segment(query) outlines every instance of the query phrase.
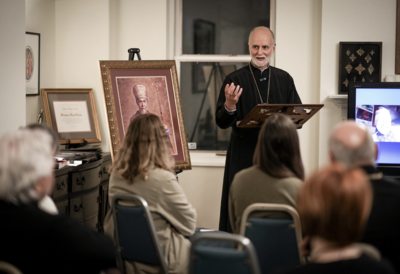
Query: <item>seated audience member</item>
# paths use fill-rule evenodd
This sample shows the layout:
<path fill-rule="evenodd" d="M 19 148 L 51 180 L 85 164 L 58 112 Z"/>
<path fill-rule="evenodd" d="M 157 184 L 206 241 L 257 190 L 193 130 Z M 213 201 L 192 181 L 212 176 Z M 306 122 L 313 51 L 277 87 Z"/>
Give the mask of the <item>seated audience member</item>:
<path fill-rule="evenodd" d="M 51 193 L 54 183 L 54 176 L 53 171 L 54 163 L 52 141 L 52 136 L 41 130 L 23 130 L 8 133 L 0 138 L 0 149 L 1 153 L 0 162 L 0 260 L 7 262 L 17 267 L 24 273 L 98 273 L 102 270 L 106 270 L 115 266 L 115 252 L 112 241 L 109 237 L 98 233 L 84 226 L 77 221 L 62 215 L 51 215 L 38 208 L 38 201 Z"/>
<path fill-rule="evenodd" d="M 22 129 L 29 130 L 33 130 L 33 131 L 37 130 L 42 131 L 49 134 L 51 137 L 51 147 L 53 151 L 53 157 L 57 154 L 59 147 L 59 140 L 57 136 L 50 127 L 45 124 L 41 123 L 35 123 L 27 125 L 25 128 Z M 46 195 L 39 201 L 38 202 L 38 207 L 43 210 L 50 214 L 58 214 L 58 210 L 54 202 L 49 196 L 50 195 Z"/>
<path fill-rule="evenodd" d="M 189 252 L 191 244 L 187 237 L 192 235 L 195 231 L 197 214 L 195 210 L 188 201 L 173 172 L 174 162 L 167 133 L 159 117 L 153 114 L 142 114 L 132 120 L 129 126 L 122 145 L 111 168 L 109 188 L 109 200 L 111 201 L 115 194 L 137 194 L 146 200 L 153 218 L 156 229 L 168 268 L 170 273 L 188 273 Z M 125 265 L 128 273 L 157 273 L 159 267 L 126 260 Z M 110 235 L 114 236 L 114 227 L 111 208 L 105 219 L 105 231 Z"/>
<path fill-rule="evenodd" d="M 373 245 L 380 251 L 382 256 L 390 260 L 397 272 L 400 272 L 400 232 L 400 215 L 396 213 L 400 211 L 400 183 L 390 178 L 383 176 L 374 163 L 378 153 L 377 146 L 373 141 L 369 130 L 365 127 L 359 126 L 352 121 L 348 121 L 338 125 L 332 133 L 329 142 L 329 155 L 332 162 L 338 162 L 342 163 L 348 167 L 357 166 L 361 168 L 367 173 L 373 189 L 373 202 L 371 211 L 361 242 Z"/>
<path fill-rule="evenodd" d="M 394 269 L 389 265 L 366 256 L 354 244 L 361 237 L 363 229 L 368 217 L 372 201 L 372 194 L 371 187 L 363 171 L 359 169 L 348 169 L 339 163 L 320 170 L 307 179 L 300 191 L 297 204 L 297 209 L 300 216 L 303 234 L 308 236 L 303 241 L 304 254 L 309 254 L 311 263 L 297 268 L 280 272 L 284 273 L 358 273 L 373 274 L 395 273 Z"/>
<path fill-rule="evenodd" d="M 274 114 L 266 120 L 260 131 L 253 159 L 254 165 L 237 173 L 234 178 L 230 189 L 229 202 L 229 212 L 231 224 L 234 233 L 239 233 L 242 214 L 246 207 L 254 203 L 274 203 L 283 204 L 295 207 L 295 200 L 304 178 L 304 171 L 300 152 L 298 135 L 294 124 L 290 118 L 281 114 Z M 256 213 L 251 217 L 291 218 L 284 213 L 264 213 L 261 215 Z"/>

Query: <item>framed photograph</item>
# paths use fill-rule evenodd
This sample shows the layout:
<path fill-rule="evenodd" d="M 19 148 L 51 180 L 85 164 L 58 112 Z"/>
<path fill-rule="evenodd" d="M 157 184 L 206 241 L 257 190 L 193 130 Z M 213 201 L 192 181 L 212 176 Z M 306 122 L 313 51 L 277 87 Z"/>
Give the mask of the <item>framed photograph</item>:
<path fill-rule="evenodd" d="M 174 156 L 176 170 L 185 169 L 191 169 L 191 165 L 183 116 L 181 100 L 177 75 L 175 61 L 100 61 L 100 68 L 108 119 L 112 152 L 112 157 L 114 157 L 122 144 L 126 132 L 130 122 L 136 117 L 142 113 L 152 113 L 159 116 L 167 129 L 170 139 L 172 152 Z"/>
<path fill-rule="evenodd" d="M 348 86 L 349 82 L 381 82 L 382 52 L 382 42 L 340 42 L 339 47 L 339 94 L 348 94 Z"/>
<path fill-rule="evenodd" d="M 40 33 L 26 32 L 26 42 L 25 57 L 26 71 L 25 75 L 26 79 L 26 96 L 38 96 L 40 89 Z"/>
<path fill-rule="evenodd" d="M 86 142 L 89 143 L 97 143 L 101 142 L 101 138 L 94 98 L 93 91 L 92 89 L 41 89 L 46 122 L 59 136 L 60 140 L 60 144 L 77 144 Z"/>

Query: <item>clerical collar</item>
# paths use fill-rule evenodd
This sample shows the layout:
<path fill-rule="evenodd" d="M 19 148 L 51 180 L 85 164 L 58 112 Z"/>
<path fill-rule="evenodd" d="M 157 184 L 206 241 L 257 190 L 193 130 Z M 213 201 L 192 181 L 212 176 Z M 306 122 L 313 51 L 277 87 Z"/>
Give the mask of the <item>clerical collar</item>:
<path fill-rule="evenodd" d="M 254 65 L 252 62 L 252 60 L 250 63 L 253 68 L 258 69 L 261 73 L 261 74 L 269 68 L 270 67 L 269 63 L 268 65 L 265 69 L 261 70 L 261 69 L 255 66 Z"/>
<path fill-rule="evenodd" d="M 254 75 L 252 66 L 253 66 L 251 62 L 249 64 L 249 69 L 252 75 L 254 82 L 256 88 L 259 96 L 260 98 L 261 104 L 264 104 L 257 82 Z M 268 81 L 267 98 L 266 104 L 267 103 L 268 105 L 269 99 L 270 86 L 271 74 L 271 70 L 269 70 Z M 260 81 L 264 81 L 266 79 L 260 79 Z"/>

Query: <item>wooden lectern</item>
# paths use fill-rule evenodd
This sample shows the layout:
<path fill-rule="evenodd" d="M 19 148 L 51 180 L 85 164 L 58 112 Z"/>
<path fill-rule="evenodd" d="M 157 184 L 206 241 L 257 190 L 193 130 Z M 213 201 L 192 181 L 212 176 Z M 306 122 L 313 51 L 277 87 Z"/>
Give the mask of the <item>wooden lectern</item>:
<path fill-rule="evenodd" d="M 297 128 L 300 128 L 325 105 L 321 104 L 259 104 L 253 108 L 253 109 L 243 120 L 238 123 L 237 128 L 256 128 L 261 127 L 265 120 L 271 115 L 277 113 L 281 113 L 289 116 L 295 124 Z"/>

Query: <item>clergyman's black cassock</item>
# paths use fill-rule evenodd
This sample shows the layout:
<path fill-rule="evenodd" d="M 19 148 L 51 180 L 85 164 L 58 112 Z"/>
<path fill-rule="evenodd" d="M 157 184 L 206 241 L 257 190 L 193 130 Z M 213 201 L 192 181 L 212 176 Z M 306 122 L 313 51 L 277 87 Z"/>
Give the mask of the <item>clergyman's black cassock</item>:
<path fill-rule="evenodd" d="M 267 103 L 267 97 L 269 72 L 271 77 L 270 82 L 270 89 L 268 101 L 269 104 L 301 104 L 301 100 L 296 90 L 293 79 L 288 73 L 282 70 L 271 66 L 262 72 L 251 64 L 242 68 L 228 75 L 225 79 L 221 89 L 217 103 L 216 116 L 216 122 L 219 127 L 223 129 L 232 127 L 232 130 L 227 152 L 221 202 L 219 230 L 223 231 L 232 232 L 229 218 L 228 205 L 229 190 L 235 174 L 239 171 L 253 165 L 253 155 L 258 138 L 259 129 L 245 129 L 237 128 L 236 123 L 246 117 L 249 112 L 258 104 Z M 232 84 L 239 85 L 244 89 L 236 105 L 236 112 L 231 114 L 224 108 L 225 99 L 225 95 L 224 91 L 226 84 Z M 255 83 L 257 83 L 263 102 L 261 102 Z M 254 74 L 255 82 L 250 71 L 250 66 Z"/>

